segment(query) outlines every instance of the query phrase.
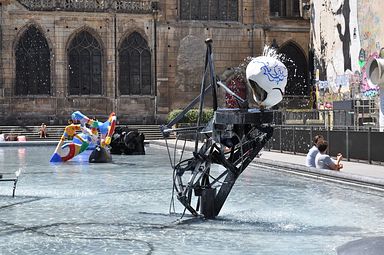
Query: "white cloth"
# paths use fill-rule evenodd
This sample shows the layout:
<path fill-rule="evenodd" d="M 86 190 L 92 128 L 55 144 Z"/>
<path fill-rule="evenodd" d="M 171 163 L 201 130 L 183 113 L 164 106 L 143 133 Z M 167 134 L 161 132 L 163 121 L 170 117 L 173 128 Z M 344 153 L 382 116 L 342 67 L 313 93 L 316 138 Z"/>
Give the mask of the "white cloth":
<path fill-rule="evenodd" d="M 315 159 L 316 168 L 332 170 L 331 166 L 336 164 L 336 163 L 329 155 L 325 154 L 318 153 Z"/>
<path fill-rule="evenodd" d="M 307 154 L 306 159 L 306 166 L 309 167 L 316 167 L 315 162 L 315 160 L 316 156 L 319 152 L 318 148 L 314 145 L 309 151 Z"/>

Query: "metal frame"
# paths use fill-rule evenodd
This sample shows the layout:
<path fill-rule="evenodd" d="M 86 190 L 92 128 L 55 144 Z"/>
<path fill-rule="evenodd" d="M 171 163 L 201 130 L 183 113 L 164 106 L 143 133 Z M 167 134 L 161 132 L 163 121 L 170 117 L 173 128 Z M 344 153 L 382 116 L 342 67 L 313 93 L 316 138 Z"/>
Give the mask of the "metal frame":
<path fill-rule="evenodd" d="M 16 196 L 15 195 L 16 188 L 18 180 L 18 178 L 21 172 L 21 170 L 19 170 L 15 172 L 15 178 L 3 178 L 3 176 L 4 175 L 0 174 L 0 182 L 13 182 L 13 186 L 12 197 Z"/>

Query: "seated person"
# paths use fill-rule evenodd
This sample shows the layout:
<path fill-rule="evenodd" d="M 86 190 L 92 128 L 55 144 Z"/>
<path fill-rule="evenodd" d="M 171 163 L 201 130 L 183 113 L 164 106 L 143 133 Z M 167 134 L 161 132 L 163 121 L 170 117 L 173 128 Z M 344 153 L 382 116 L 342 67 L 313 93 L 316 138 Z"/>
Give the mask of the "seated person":
<path fill-rule="evenodd" d="M 306 159 L 306 166 L 309 167 L 316 167 L 315 162 L 315 158 L 319 151 L 317 145 L 324 141 L 324 137 L 321 135 L 316 135 L 314 138 L 313 142 L 313 146 L 312 147 L 307 154 Z"/>
<path fill-rule="evenodd" d="M 326 154 L 327 148 L 328 150 L 328 145 L 327 141 L 322 141 L 318 146 L 319 153 L 316 156 L 315 160 L 316 168 L 326 169 L 330 170 L 334 170 L 338 171 L 343 168 L 343 166 L 340 162 L 342 159 L 342 154 L 338 152 L 337 159 L 338 160 L 333 160 L 330 156 Z"/>
<path fill-rule="evenodd" d="M 46 127 L 45 123 L 42 123 L 40 127 L 40 132 L 39 130 L 40 138 L 46 138 L 47 136 L 47 125 Z"/>

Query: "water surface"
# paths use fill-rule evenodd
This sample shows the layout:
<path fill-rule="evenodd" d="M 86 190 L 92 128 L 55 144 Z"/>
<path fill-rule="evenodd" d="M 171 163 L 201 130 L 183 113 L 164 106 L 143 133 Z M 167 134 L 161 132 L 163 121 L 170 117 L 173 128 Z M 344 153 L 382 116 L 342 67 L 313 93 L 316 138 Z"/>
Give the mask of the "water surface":
<path fill-rule="evenodd" d="M 383 194 L 370 192 L 255 167 L 249 168 L 241 175 L 217 219 L 213 220 L 194 219 L 187 214 L 181 218 L 183 211 L 178 201 L 174 201 L 176 214 L 169 214 L 172 192 L 172 173 L 165 148 L 152 146 L 146 147 L 146 155 L 140 156 L 113 155 L 113 162 L 105 164 L 88 164 L 86 154 L 75 161 L 57 164 L 48 163 L 54 147 L 0 147 L 0 172 L 12 173 L 21 168 L 22 172 L 16 191 L 16 197 L 12 199 L 12 184 L 0 182 L 0 254 L 188 254 L 237 254 L 288 255 L 308 254 L 312 255 L 336 254 L 335 249 L 346 242 L 364 237 L 384 235 L 384 203 Z"/>

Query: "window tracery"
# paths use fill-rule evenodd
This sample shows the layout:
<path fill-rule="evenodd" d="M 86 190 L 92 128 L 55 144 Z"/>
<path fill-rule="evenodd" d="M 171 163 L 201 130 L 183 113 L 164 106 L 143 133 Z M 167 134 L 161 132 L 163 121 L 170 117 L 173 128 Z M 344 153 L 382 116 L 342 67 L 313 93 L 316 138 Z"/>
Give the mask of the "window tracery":
<path fill-rule="evenodd" d="M 51 91 L 51 83 L 50 74 L 51 70 L 50 61 L 50 50 L 46 39 L 39 29 L 34 26 L 30 26 L 22 35 L 17 44 L 15 52 L 16 60 L 16 95 L 49 95 Z"/>
<path fill-rule="evenodd" d="M 102 91 L 102 50 L 98 41 L 87 31 L 82 31 L 73 38 L 68 49 L 68 61 L 69 83 L 69 95 L 101 95 Z"/>
<path fill-rule="evenodd" d="M 152 81 L 151 70 L 151 53 L 146 40 L 139 34 L 139 33 L 135 32 L 130 35 L 124 39 L 119 50 L 119 89 L 121 95 L 150 95 L 152 91 L 151 88 Z"/>

